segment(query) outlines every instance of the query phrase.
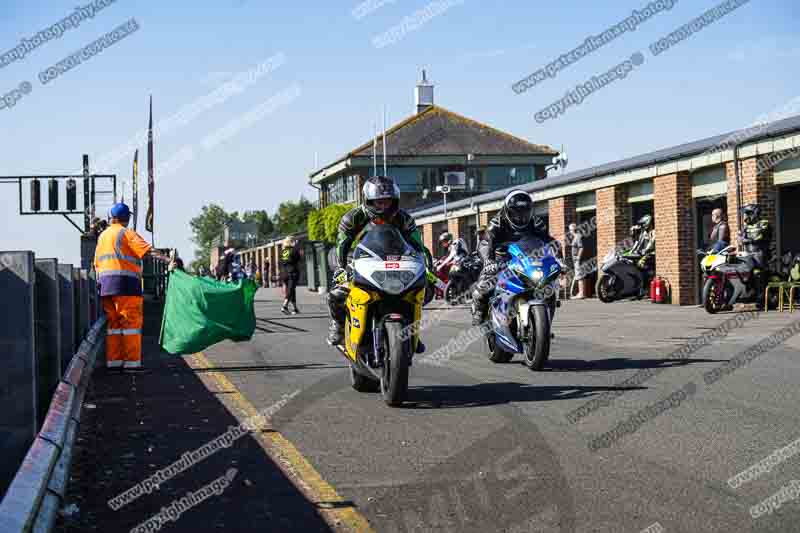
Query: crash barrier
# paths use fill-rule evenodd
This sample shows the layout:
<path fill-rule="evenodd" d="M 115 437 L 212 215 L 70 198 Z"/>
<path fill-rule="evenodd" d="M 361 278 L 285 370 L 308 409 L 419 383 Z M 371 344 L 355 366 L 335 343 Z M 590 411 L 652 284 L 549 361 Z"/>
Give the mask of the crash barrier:
<path fill-rule="evenodd" d="M 47 409 L 80 343 L 99 314 L 99 299 L 93 274 L 66 264 L 59 264 L 56 259 L 37 259 L 32 251 L 0 252 L 0 292 L 4 304 L 0 310 L 0 343 L 4 365 L 0 380 L 0 398 L 3 408 L 0 412 L 0 449 L 4 450 L 0 463 L 0 496 L 5 491 L 42 426 L 47 414 Z"/>
<path fill-rule="evenodd" d="M 79 429 L 81 410 L 85 393 L 99 352 L 104 343 L 106 320 L 104 316 L 96 320 L 69 364 L 67 371 L 57 386 L 41 430 L 31 446 L 0 504 L 0 529 L 3 533 L 44 532 L 52 531 L 58 512 L 65 498 L 75 440 Z"/>

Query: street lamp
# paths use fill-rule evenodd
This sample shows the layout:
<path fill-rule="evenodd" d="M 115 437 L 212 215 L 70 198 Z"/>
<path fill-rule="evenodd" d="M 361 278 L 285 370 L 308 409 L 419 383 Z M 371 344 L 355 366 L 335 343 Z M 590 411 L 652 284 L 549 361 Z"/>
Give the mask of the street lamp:
<path fill-rule="evenodd" d="M 443 198 L 444 216 L 445 220 L 447 220 L 447 195 L 451 190 L 449 185 L 442 185 L 436 187 L 435 191 L 443 194 Z"/>
<path fill-rule="evenodd" d="M 553 158 L 551 166 L 546 167 L 545 172 L 549 172 L 551 170 L 560 168 L 563 171 L 567 167 L 568 163 L 568 156 L 563 151 Z"/>

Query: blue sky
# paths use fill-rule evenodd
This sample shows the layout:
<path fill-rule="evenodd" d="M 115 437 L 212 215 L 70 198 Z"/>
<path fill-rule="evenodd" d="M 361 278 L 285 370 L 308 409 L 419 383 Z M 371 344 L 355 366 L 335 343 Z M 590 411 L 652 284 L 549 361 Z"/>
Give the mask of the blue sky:
<path fill-rule="evenodd" d="M 360 1 L 271 2 L 252 0 L 182 1 L 118 0 L 113 4 L 15 62 L 0 69 L 0 96 L 29 80 L 33 89 L 12 108 L 0 110 L 1 175 L 78 172 L 83 152 L 96 161 L 146 126 L 148 94 L 153 93 L 156 122 L 211 92 L 232 77 L 282 52 L 285 62 L 245 89 L 156 140 L 156 164 L 164 163 L 186 146 L 194 147 L 194 155 L 156 183 L 156 244 L 178 248 L 184 257 L 191 257 L 189 221 L 205 203 L 216 202 L 231 210 L 266 209 L 272 212 L 281 201 L 315 194 L 307 183 L 316 152 L 322 164 L 369 139 L 375 117 L 386 104 L 391 124 L 413 113 L 413 87 L 423 66 L 436 87 L 436 104 L 535 142 L 566 148 L 573 170 L 744 127 L 800 94 L 797 65 L 800 58 L 799 11 L 790 0 L 754 0 L 655 58 L 646 47 L 719 2 L 683 0 L 523 94 L 514 94 L 510 85 L 647 5 L 645 0 L 605 2 L 453 1 L 451 7 L 385 48 L 373 47 L 372 40 L 433 0 L 394 0 L 358 20 L 351 14 Z M 59 217 L 18 217 L 16 188 L 3 184 L 0 249 L 33 249 L 38 256 L 78 263 L 78 232 Z M 0 54 L 67 16 L 90 1 L 5 1 L 0 8 Z M 645 64 L 554 120 L 538 124 L 533 115 L 591 77 L 606 71 L 637 52 L 645 53 Z M 43 86 L 37 74 L 133 17 L 141 29 Z M 297 96 L 267 112 L 212 149 L 200 149 L 202 139 L 290 87 Z M 116 174 L 130 183 L 132 153 L 122 161 L 93 171 Z M 145 177 L 144 143 L 140 150 L 140 179 Z"/>

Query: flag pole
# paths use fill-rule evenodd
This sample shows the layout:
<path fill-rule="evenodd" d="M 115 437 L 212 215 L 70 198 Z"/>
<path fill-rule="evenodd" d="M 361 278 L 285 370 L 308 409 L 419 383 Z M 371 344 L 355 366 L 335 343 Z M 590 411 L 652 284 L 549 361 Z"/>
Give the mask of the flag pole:
<path fill-rule="evenodd" d="M 138 213 L 138 192 L 139 188 L 138 181 L 138 149 L 135 150 L 133 164 L 132 187 L 132 202 L 133 230 L 137 231 Z"/>
<path fill-rule="evenodd" d="M 384 176 L 388 176 L 387 163 L 387 154 L 386 149 L 387 151 L 386 130 L 386 107 L 384 104 L 383 117 L 383 158 L 384 172 Z"/>
<path fill-rule="evenodd" d="M 373 145 L 372 149 L 373 155 L 373 176 L 377 176 L 377 151 L 376 153 L 377 147 L 377 123 L 373 123 Z"/>
<path fill-rule="evenodd" d="M 151 243 L 154 249 L 155 247 L 154 209 L 154 154 L 153 123 L 152 100 L 152 94 L 150 95 L 149 110 L 148 141 L 148 195 L 149 199 L 148 214 L 148 223 L 146 228 L 151 232 Z"/>

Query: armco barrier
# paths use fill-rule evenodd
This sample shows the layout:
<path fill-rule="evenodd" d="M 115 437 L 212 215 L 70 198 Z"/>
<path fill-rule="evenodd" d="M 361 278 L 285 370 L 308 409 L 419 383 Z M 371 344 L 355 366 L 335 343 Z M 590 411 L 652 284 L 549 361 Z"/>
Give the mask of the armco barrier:
<path fill-rule="evenodd" d="M 83 400 L 98 353 L 104 344 L 106 320 L 103 315 L 94 323 L 70 363 L 53 397 L 43 425 L 0 504 L 0 533 L 49 532 L 54 526 L 58 510 L 64 501 L 75 439 L 78 431 Z"/>

